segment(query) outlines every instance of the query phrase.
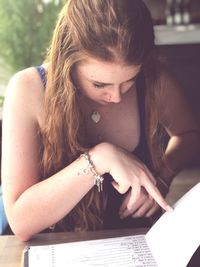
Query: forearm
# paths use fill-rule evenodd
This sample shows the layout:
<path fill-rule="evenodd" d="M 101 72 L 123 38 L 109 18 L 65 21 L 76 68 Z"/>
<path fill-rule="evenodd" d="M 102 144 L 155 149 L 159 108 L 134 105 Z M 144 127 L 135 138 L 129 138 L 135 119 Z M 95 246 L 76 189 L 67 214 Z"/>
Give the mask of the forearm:
<path fill-rule="evenodd" d="M 9 220 L 11 227 L 16 235 L 25 240 L 29 239 L 33 235 L 49 227 L 57 222 L 70 212 L 84 196 L 94 185 L 94 176 L 90 173 L 84 173 L 83 171 L 87 166 L 87 161 L 82 157 L 51 177 L 48 178 L 38 183 L 33 185 L 23 192 L 20 196 L 8 209 Z M 96 152 L 93 149 L 90 153 L 92 159 Z M 99 167 L 97 171 L 101 171 Z"/>
<path fill-rule="evenodd" d="M 157 174 L 169 185 L 170 185 L 174 177 L 177 173 L 183 169 L 193 165 L 194 164 L 198 162 L 200 154 L 200 133 L 196 132 L 189 132 L 182 135 L 172 137 L 169 141 L 161 164 Z"/>

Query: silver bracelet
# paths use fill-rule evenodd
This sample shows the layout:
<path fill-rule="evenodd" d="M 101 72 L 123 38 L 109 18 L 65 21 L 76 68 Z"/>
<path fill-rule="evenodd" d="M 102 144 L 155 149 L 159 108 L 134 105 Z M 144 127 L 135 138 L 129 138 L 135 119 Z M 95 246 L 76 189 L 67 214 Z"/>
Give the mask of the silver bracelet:
<path fill-rule="evenodd" d="M 93 176 L 94 178 L 94 185 L 96 185 L 98 189 L 98 193 L 99 192 L 103 191 L 103 183 L 104 179 L 102 175 L 98 174 L 92 161 L 90 158 L 89 153 L 87 152 L 84 153 L 79 156 L 82 157 L 87 161 L 87 167 L 83 169 L 83 173 L 86 174 L 90 174 L 90 172 Z"/>

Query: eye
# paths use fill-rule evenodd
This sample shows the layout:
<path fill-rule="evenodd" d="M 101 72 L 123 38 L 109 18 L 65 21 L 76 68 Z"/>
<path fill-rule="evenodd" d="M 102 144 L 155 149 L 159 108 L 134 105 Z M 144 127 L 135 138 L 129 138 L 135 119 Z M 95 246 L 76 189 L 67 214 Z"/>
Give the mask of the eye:
<path fill-rule="evenodd" d="M 133 86 L 135 82 L 135 79 L 132 79 L 130 80 L 125 83 L 124 82 L 124 87 L 127 88 L 129 88 Z"/>
<path fill-rule="evenodd" d="M 106 87 L 105 86 L 104 84 L 94 83 L 93 82 L 93 86 L 98 89 L 102 89 Z"/>
<path fill-rule="evenodd" d="M 130 83 L 134 84 L 136 81 L 136 77 L 134 77 L 134 78 L 126 82 L 129 83 Z"/>

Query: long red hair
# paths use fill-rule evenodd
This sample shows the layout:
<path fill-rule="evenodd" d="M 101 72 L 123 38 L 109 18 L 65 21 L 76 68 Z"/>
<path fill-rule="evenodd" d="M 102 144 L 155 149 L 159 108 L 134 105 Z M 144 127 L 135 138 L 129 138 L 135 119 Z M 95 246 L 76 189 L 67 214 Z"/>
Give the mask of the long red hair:
<path fill-rule="evenodd" d="M 75 65 L 86 57 L 89 56 L 106 61 L 115 62 L 117 56 L 127 64 L 141 65 L 144 75 L 146 83 L 146 111 L 148 112 L 147 131 L 147 138 L 152 157 L 152 166 L 156 167 L 159 164 L 154 152 L 157 148 L 155 140 L 156 132 L 158 121 L 158 111 L 155 109 L 159 87 L 156 68 L 156 57 L 152 19 L 148 10 L 141 0 L 72 0 L 68 0 L 60 14 L 54 33 L 47 59 L 48 63 L 47 80 L 45 95 L 45 121 L 44 126 L 41 130 L 42 140 L 43 145 L 42 152 L 41 166 L 44 179 L 52 175 L 60 170 L 77 158 L 87 147 L 87 137 L 84 132 L 83 121 L 80 113 L 77 93 L 74 87 L 72 76 L 72 72 Z M 102 227 L 102 220 L 104 211 L 106 207 L 106 195 L 101 200 L 95 187 L 80 202 L 66 217 L 60 224 L 64 230 L 79 230 L 98 229 Z M 151 63 L 151 71 L 149 66 Z"/>

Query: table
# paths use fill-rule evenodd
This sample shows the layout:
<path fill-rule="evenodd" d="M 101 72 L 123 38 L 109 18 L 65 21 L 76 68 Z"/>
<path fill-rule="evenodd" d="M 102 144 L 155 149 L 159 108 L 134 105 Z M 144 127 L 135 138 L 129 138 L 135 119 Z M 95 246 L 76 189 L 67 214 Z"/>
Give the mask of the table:
<path fill-rule="evenodd" d="M 120 236 L 124 236 L 138 234 L 145 234 L 148 230 L 143 228 L 139 228 L 137 229 L 128 229 L 106 230 L 92 231 L 81 233 L 68 232 L 64 233 L 46 233 L 35 235 L 31 240 L 27 242 L 23 242 L 19 240 L 13 235 L 0 236 L 0 267 L 23 267 L 23 251 L 27 245 L 28 246 L 37 245 L 54 244 L 77 241 L 94 239 L 107 238 Z"/>

